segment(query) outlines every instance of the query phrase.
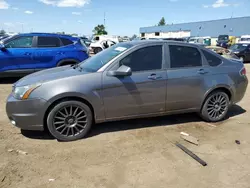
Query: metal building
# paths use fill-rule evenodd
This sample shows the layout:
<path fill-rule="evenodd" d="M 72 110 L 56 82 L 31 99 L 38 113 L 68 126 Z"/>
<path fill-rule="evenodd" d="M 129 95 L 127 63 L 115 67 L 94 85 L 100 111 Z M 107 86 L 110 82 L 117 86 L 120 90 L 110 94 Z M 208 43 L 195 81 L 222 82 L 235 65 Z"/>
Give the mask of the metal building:
<path fill-rule="evenodd" d="M 140 28 L 140 33 L 141 37 L 151 38 L 162 37 L 184 37 L 195 36 L 199 37 L 204 36 L 209 36 L 214 38 L 221 34 L 225 34 L 232 35 L 238 37 L 242 35 L 250 34 L 250 16 L 246 17 L 243 17 L 224 19 L 205 21 L 187 23 L 173 24 L 164 26 L 160 26 L 144 27 Z"/>

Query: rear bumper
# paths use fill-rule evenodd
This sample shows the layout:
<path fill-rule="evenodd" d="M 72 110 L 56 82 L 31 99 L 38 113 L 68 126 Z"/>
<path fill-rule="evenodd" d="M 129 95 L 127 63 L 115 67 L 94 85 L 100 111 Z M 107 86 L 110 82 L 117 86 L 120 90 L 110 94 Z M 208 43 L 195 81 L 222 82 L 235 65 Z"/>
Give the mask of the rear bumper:
<path fill-rule="evenodd" d="M 7 100 L 6 105 L 6 112 L 9 119 L 13 125 L 21 129 L 26 130 L 37 130 L 41 131 L 44 130 L 44 117 L 46 108 L 47 101 L 43 99 L 38 99 L 18 100 L 16 99 L 10 95 Z"/>

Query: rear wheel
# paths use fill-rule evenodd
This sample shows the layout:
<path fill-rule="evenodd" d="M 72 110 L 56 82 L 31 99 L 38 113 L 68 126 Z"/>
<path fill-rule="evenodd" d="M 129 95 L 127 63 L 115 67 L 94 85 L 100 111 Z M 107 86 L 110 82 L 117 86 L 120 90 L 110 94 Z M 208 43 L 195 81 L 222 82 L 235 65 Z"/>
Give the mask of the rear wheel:
<path fill-rule="evenodd" d="M 81 102 L 77 101 L 65 101 L 56 105 L 50 112 L 47 118 L 47 121 L 48 129 L 53 136 L 57 139 L 61 141 L 72 141 L 77 140 L 84 137 L 87 134 L 91 127 L 92 123 L 92 113 L 89 107 Z"/>
<path fill-rule="evenodd" d="M 222 120 L 226 117 L 229 107 L 229 103 L 230 103 L 228 95 L 225 92 L 221 91 L 214 91 L 216 92 L 212 92 L 206 99 L 201 111 L 201 117 L 206 121 L 213 122 L 217 122 Z"/>

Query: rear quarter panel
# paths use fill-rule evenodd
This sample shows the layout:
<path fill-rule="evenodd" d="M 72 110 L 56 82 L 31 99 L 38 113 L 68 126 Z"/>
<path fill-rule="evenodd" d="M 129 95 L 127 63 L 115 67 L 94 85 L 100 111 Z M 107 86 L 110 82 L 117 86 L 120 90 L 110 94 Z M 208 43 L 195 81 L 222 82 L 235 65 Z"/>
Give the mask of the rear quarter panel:
<path fill-rule="evenodd" d="M 238 62 L 234 64 L 234 63 L 229 60 L 223 60 L 222 64 L 216 67 L 210 67 L 209 70 L 210 68 L 209 74 L 205 75 L 204 80 L 206 87 L 206 92 L 204 96 L 204 100 L 213 90 L 220 88 L 224 88 L 229 90 L 231 94 L 231 100 L 233 104 L 238 96 L 237 93 L 238 85 L 241 81 L 242 77 L 238 74 L 241 69 L 242 65 Z"/>
<path fill-rule="evenodd" d="M 87 53 L 88 52 L 85 52 L 83 47 L 82 46 L 77 44 L 76 45 L 72 44 L 74 45 L 70 45 L 62 47 L 61 46 L 63 53 L 63 57 L 62 55 L 60 59 L 58 59 L 58 62 L 64 59 L 73 59 L 79 62 L 81 62 L 88 58 L 89 57 Z"/>

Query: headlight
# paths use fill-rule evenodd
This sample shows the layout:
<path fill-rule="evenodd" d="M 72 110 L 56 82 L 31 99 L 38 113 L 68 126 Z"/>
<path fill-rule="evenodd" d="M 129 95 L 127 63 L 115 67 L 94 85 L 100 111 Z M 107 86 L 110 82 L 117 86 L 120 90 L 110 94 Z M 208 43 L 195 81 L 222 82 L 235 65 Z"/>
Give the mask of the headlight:
<path fill-rule="evenodd" d="M 232 53 L 238 54 L 240 52 L 237 51 L 235 52 Z"/>
<path fill-rule="evenodd" d="M 17 99 L 24 100 L 28 98 L 32 92 L 33 91 L 42 84 L 33 84 L 35 85 L 30 85 L 19 87 L 15 87 L 13 91 L 13 96 Z"/>

